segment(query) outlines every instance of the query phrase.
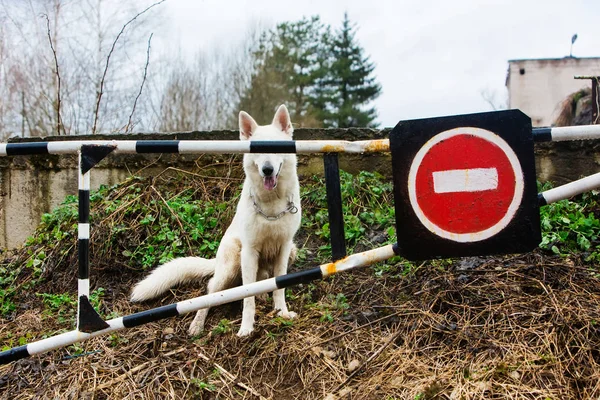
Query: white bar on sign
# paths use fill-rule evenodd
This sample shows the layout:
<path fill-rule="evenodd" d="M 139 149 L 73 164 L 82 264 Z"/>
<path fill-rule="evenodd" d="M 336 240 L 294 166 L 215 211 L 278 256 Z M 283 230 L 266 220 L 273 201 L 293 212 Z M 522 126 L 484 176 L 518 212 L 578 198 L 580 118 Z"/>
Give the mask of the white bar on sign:
<path fill-rule="evenodd" d="M 475 168 L 473 169 L 462 169 L 441 171 L 433 172 L 434 189 L 435 193 L 473 192 L 475 192 L 498 189 L 498 174 L 496 168 Z"/>

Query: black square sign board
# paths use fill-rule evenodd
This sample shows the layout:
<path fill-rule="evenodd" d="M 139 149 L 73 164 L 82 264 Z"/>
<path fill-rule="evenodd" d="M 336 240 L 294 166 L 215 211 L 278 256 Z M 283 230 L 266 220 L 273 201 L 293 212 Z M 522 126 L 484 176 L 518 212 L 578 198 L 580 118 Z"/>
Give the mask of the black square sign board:
<path fill-rule="evenodd" d="M 411 260 L 422 259 L 529 252 L 538 246 L 541 240 L 539 209 L 537 193 L 532 130 L 530 118 L 518 110 L 503 111 L 404 121 L 399 122 L 389 135 L 392 157 L 398 246 L 403 256 Z"/>

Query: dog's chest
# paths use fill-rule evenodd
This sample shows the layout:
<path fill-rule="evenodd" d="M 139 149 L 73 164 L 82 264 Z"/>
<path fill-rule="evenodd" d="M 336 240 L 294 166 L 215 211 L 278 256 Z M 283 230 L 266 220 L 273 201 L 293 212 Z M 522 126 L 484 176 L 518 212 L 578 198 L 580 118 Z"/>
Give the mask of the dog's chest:
<path fill-rule="evenodd" d="M 258 218 L 254 224 L 254 234 L 251 240 L 254 248 L 258 251 L 260 259 L 264 262 L 270 262 L 276 259 L 281 251 L 282 247 L 291 241 L 297 229 L 294 222 L 295 218 L 288 216 L 275 221 L 270 221 L 263 218 Z"/>

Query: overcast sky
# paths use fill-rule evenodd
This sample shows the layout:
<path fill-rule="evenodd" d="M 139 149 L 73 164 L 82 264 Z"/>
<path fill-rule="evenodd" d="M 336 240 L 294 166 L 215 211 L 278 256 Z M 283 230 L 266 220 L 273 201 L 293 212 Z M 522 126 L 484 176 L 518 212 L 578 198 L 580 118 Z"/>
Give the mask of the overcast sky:
<path fill-rule="evenodd" d="M 559 58 L 569 55 L 571 36 L 577 32 L 578 38 L 573 48 L 573 55 L 579 57 L 600 57 L 600 0 L 477 0 L 384 1 L 380 0 L 357 0 L 337 1 L 319 0 L 297 1 L 269 0 L 239 1 L 223 0 L 171 0 L 162 5 L 168 47 L 180 46 L 183 51 L 192 53 L 198 48 L 210 49 L 218 45 L 226 46 L 241 40 L 249 27 L 258 23 L 271 26 L 279 22 L 298 20 L 304 16 L 319 15 L 323 21 L 337 28 L 346 10 L 351 21 L 358 23 L 357 38 L 376 65 L 376 73 L 384 93 L 375 101 L 381 126 L 394 126 L 399 120 L 491 110 L 481 93 L 484 89 L 495 94 L 497 103 L 506 103 L 505 78 L 509 59 L 534 58 Z"/>

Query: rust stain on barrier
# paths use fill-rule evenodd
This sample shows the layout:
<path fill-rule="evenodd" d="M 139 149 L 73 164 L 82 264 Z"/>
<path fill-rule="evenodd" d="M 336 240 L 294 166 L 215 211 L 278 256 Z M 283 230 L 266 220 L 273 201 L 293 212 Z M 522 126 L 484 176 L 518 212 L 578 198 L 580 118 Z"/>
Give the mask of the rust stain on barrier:
<path fill-rule="evenodd" d="M 337 268 L 335 263 L 330 263 L 326 265 L 327 269 L 327 275 L 332 275 L 336 273 Z"/>
<path fill-rule="evenodd" d="M 343 258 L 332 263 L 325 264 L 324 266 L 326 270 L 327 276 L 332 275 L 336 273 L 337 271 L 337 266 L 342 264 L 346 262 L 352 256 L 348 256 Z"/>
<path fill-rule="evenodd" d="M 321 265 L 321 268 L 326 277 L 339 272 L 338 267 L 343 266 L 342 270 L 350 269 L 359 266 L 366 266 L 383 260 L 381 252 L 386 248 L 379 248 L 368 251 L 351 255 L 331 263 Z"/>
<path fill-rule="evenodd" d="M 345 146 L 343 145 L 337 145 L 327 144 L 322 147 L 322 151 L 325 152 L 333 153 L 344 152 L 345 148 Z"/>
<path fill-rule="evenodd" d="M 378 140 L 371 140 L 364 148 L 365 152 L 389 152 L 390 150 L 389 139 L 380 139 Z"/>

